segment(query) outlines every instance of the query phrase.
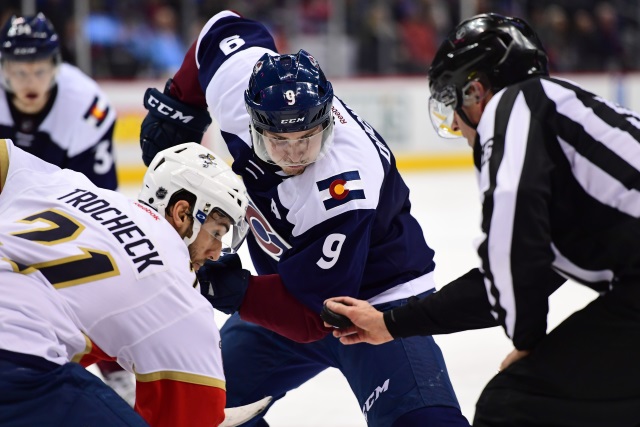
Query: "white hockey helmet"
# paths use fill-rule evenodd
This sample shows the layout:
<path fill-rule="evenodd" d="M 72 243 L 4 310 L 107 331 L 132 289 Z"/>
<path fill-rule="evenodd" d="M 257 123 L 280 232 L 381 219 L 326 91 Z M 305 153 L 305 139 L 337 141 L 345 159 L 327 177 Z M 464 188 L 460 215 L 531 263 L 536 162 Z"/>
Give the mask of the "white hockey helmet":
<path fill-rule="evenodd" d="M 246 236 L 248 225 L 244 219 L 248 204 L 248 198 L 245 186 L 223 159 L 198 143 L 188 142 L 166 149 L 158 153 L 150 164 L 144 177 L 143 186 L 138 197 L 140 201 L 152 207 L 163 215 L 173 194 L 183 189 L 195 195 L 196 199 L 193 209 L 193 233 L 190 239 L 185 238 L 187 245 L 194 241 L 208 215 L 215 211 L 221 212 L 231 219 L 232 227 L 222 240 L 227 249 L 236 251 Z"/>

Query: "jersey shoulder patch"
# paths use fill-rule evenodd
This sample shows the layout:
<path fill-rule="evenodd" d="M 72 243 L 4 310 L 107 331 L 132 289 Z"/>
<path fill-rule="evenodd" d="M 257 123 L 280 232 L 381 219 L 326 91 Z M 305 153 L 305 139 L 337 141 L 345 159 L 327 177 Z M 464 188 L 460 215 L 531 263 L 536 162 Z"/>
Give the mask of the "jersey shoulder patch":
<path fill-rule="evenodd" d="M 40 126 L 41 130 L 48 133 L 53 141 L 67 152 L 68 156 L 72 157 L 99 143 L 116 120 L 116 114 L 103 90 L 99 87 L 97 83 L 77 68 L 68 64 L 61 64 L 57 78 L 58 90 L 57 97 L 50 112 Z"/>
<path fill-rule="evenodd" d="M 106 99 L 95 96 L 92 102 L 88 108 L 83 115 L 84 120 L 90 124 L 96 127 L 100 127 L 107 117 L 110 109 L 109 105 L 106 103 Z"/>
<path fill-rule="evenodd" d="M 334 175 L 328 178 L 316 182 L 317 189 L 321 194 L 322 202 L 326 210 L 330 210 L 356 199 L 365 199 L 365 192 L 362 186 L 360 174 L 357 170 L 353 170 Z"/>

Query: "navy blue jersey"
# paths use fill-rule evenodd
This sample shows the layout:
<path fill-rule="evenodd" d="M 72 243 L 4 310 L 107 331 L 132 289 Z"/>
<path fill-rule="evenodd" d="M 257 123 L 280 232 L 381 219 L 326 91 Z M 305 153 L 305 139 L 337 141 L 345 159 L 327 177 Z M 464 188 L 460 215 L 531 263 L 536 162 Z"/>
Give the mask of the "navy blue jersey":
<path fill-rule="evenodd" d="M 393 155 L 381 136 L 336 96 L 332 109 L 335 126 L 334 144 L 328 154 L 308 167 L 300 176 L 287 176 L 277 167 L 262 162 L 253 153 L 249 131 L 250 118 L 245 108 L 243 96 L 255 63 L 265 52 L 276 55 L 273 39 L 262 24 L 242 18 L 231 12 L 223 12 L 212 18 L 202 30 L 196 46 L 196 61 L 199 79 L 210 111 L 220 126 L 221 132 L 234 159 L 233 168 L 243 179 L 252 200 L 247 216 L 252 231 L 249 241 L 250 254 L 256 270 L 261 274 L 279 274 L 285 286 L 294 296 L 314 310 L 319 310 L 325 298 L 340 295 L 348 295 L 376 302 L 387 301 L 416 294 L 433 288 L 434 253 L 426 244 L 421 227 L 410 212 L 409 190 L 398 172 Z"/>
<path fill-rule="evenodd" d="M 103 92 L 95 82 L 75 67 L 63 63 L 59 68 L 49 101 L 43 110 L 36 114 L 24 114 L 15 109 L 10 100 L 11 94 L 0 88 L 0 138 L 12 139 L 20 148 L 50 163 L 83 173 L 96 185 L 102 188 L 117 189 L 116 171 L 113 155 L 113 137 L 116 115 Z"/>

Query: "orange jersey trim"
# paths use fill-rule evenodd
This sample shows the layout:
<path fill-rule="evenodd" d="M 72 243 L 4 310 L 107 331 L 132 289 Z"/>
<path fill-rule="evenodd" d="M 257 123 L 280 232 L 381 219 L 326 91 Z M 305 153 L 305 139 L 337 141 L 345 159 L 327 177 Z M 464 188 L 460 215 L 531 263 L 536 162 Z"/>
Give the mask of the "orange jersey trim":
<path fill-rule="evenodd" d="M 116 361 L 116 358 L 108 355 L 101 349 L 96 345 L 85 335 L 86 346 L 84 351 L 75 355 L 72 359 L 72 362 L 80 363 L 83 367 L 87 367 L 91 365 L 100 360 Z"/>

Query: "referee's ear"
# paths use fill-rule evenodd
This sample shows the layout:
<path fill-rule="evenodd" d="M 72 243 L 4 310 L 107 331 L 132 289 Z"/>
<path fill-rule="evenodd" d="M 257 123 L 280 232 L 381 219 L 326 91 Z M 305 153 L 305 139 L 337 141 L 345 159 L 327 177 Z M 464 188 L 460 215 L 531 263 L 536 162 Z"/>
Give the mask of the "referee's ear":
<path fill-rule="evenodd" d="M 470 82 L 466 88 L 466 90 L 463 94 L 463 105 L 466 107 L 471 107 L 479 103 L 483 109 L 486 104 L 493 95 L 491 89 L 483 84 L 479 79 L 474 81 Z"/>

